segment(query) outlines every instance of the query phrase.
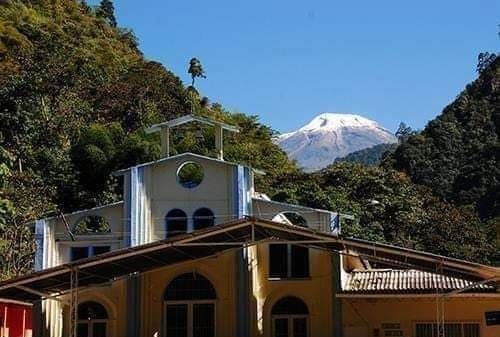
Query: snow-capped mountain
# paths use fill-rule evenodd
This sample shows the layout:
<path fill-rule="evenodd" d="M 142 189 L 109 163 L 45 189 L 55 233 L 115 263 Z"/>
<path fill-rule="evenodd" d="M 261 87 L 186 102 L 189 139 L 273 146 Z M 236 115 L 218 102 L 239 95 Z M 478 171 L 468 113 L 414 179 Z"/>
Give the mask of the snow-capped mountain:
<path fill-rule="evenodd" d="M 298 164 L 307 171 L 314 171 L 325 167 L 330 164 L 338 157 L 342 157 L 352 152 L 367 148 L 382 143 L 393 143 L 397 141 L 396 137 L 386 129 L 380 126 L 377 122 L 355 114 L 331 113 L 322 113 L 316 117 L 306 125 L 295 131 L 282 134 L 276 139 L 276 143 L 287 153 L 290 158 L 297 160 Z"/>

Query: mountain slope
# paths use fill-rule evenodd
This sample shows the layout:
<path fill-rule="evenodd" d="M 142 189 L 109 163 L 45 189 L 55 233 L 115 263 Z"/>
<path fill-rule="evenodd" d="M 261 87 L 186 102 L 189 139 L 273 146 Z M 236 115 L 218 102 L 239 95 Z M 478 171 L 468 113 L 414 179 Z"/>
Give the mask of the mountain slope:
<path fill-rule="evenodd" d="M 350 153 L 384 143 L 392 143 L 396 142 L 396 137 L 387 130 L 383 128 L 376 122 L 361 116 L 352 114 L 330 113 L 324 113 L 319 115 L 306 125 L 296 131 L 280 135 L 276 142 L 288 154 L 290 158 L 296 160 L 301 168 L 307 171 L 314 171 L 325 167 L 333 162 L 336 158 L 345 156 Z"/>

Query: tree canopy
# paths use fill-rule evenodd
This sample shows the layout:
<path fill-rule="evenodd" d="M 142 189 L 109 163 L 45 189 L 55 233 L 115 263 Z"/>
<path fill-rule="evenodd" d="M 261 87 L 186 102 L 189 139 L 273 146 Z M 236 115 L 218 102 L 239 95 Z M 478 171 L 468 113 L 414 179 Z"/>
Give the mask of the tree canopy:
<path fill-rule="evenodd" d="M 495 251 L 491 237 L 491 229 L 483 225 L 474 211 L 465 207 L 459 208 L 436 197 L 429 188 L 414 184 L 405 173 L 376 166 L 366 166 L 354 163 L 336 163 L 316 173 L 297 173 L 280 176 L 274 185 L 277 187 L 273 192 L 272 196 L 274 200 L 301 204 L 316 208 L 329 209 L 355 216 L 355 221 L 344 221 L 342 225 L 342 235 L 395 244 L 401 246 L 475 261 L 488 262 Z"/>
<path fill-rule="evenodd" d="M 191 112 L 238 126 L 242 132 L 225 137 L 225 156 L 227 160 L 244 163 L 267 172 L 256 177 L 257 190 L 267 193 L 276 199 L 353 214 L 357 221 L 345 222 L 343 234 L 382 241 L 487 263 L 492 251 L 491 223 L 498 215 L 499 186 L 498 181 L 498 90 L 498 59 L 481 71 L 480 78 L 472 84 L 421 133 L 408 136 L 384 162 L 384 167 L 340 163 L 314 174 L 302 173 L 273 142 L 276 133 L 253 116 L 227 110 L 221 104 L 212 103 L 193 87 L 195 78 L 204 77 L 204 70 L 199 59 L 192 58 L 188 69 L 192 86 L 187 86 L 174 74 L 159 63 L 145 59 L 131 30 L 117 26 L 111 1 L 102 1 L 100 6 L 92 8 L 79 1 L 51 0 L 0 2 L 0 274 L 4 277 L 20 274 L 32 268 L 34 243 L 30 224 L 36 218 L 99 205 L 121 199 L 121 184 L 110 174 L 115 170 L 160 158 L 159 135 L 146 135 L 143 128 Z M 206 155 L 215 155 L 213 130 L 202 126 L 174 131 L 172 154 L 188 151 Z"/>
<path fill-rule="evenodd" d="M 488 53 L 481 53 L 478 58 L 478 79 L 467 85 L 454 101 L 447 106 L 438 117 L 428 123 L 422 132 L 410 135 L 401 143 L 393 154 L 385 159 L 384 166 L 389 167 L 406 172 L 414 183 L 428 187 L 433 194 L 444 200 L 479 216 L 484 229 L 489 233 L 487 238 L 489 242 L 496 242 L 496 257 L 492 257 L 500 264 L 500 100 L 500 56 Z M 472 227 L 466 231 L 476 230 Z"/>
<path fill-rule="evenodd" d="M 452 103 L 445 107 L 441 115 L 429 122 L 422 132 L 409 136 L 396 150 L 388 162 L 390 166 L 407 173 L 415 183 L 427 186 L 437 195 L 449 201 L 462 205 L 469 205 L 476 209 L 482 219 L 492 219 L 500 216 L 500 105 L 500 57 L 496 57 L 487 67 L 481 71 L 478 79 L 467 86 Z"/>
<path fill-rule="evenodd" d="M 4 182 L 0 195 L 0 213 L 6 229 L 1 234 L 7 238 L 22 238 L 26 244 L 26 253 L 31 259 L 33 238 L 28 224 L 36 218 L 98 205 L 122 198 L 119 182 L 110 175 L 111 171 L 159 158 L 159 139 L 157 135 L 146 135 L 142 130 L 148 126 L 192 112 L 234 123 L 246 131 L 247 137 L 233 135 L 236 145 L 227 147 L 227 159 L 246 162 L 256 167 L 271 168 L 265 159 L 266 155 L 282 165 L 278 172 L 296 168 L 271 140 L 273 132 L 254 117 L 231 113 L 216 103 L 212 104 L 184 86 L 181 80 L 161 64 L 145 59 L 137 46 L 137 40 L 131 31 L 115 25 L 112 2 L 103 0 L 94 10 L 83 3 L 75 1 L 52 0 L 24 1 L 15 0 L 0 4 L 0 131 L 1 147 L 0 179 Z M 205 142 L 195 142 L 194 132 L 188 130 L 180 136 L 173 151 L 190 151 L 206 154 L 212 153 L 213 133 L 205 129 Z M 24 261 L 24 253 L 18 257 L 11 256 L 1 264 L 14 273 L 22 272 L 22 268 L 13 268 L 12 263 L 23 261 L 23 268 L 30 268 L 32 263 Z M 193 73 L 196 77 L 204 74 L 201 65 L 194 64 Z M 262 178 L 262 184 L 268 184 L 270 177 Z M 238 149 L 243 148 L 251 152 L 244 153 Z"/>

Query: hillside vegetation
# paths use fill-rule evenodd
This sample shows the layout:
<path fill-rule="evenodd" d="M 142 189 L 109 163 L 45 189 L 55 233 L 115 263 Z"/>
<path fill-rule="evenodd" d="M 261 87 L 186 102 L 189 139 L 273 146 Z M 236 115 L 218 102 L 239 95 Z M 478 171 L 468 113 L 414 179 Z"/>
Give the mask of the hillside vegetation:
<path fill-rule="evenodd" d="M 34 242 L 29 224 L 36 218 L 107 203 L 121 198 L 120 182 L 111 176 L 111 171 L 159 158 L 159 135 L 145 135 L 144 127 L 192 112 L 238 125 L 242 132 L 226 137 L 225 156 L 227 160 L 249 164 L 268 173 L 257 178 L 257 189 L 278 199 L 355 214 L 357 220 L 343 224 L 345 235 L 377 240 L 488 263 L 493 250 L 491 234 L 472 208 L 456 208 L 451 202 L 457 201 L 432 189 L 415 185 L 412 181 L 413 172 L 399 161 L 400 149 L 394 160 L 396 169 L 346 164 L 334 165 L 318 173 L 306 174 L 300 171 L 272 141 L 273 130 L 259 122 L 257 117 L 228 111 L 220 104 L 207 102 L 192 86 L 185 86 L 179 78 L 159 63 L 145 59 L 132 32 L 118 26 L 109 8 L 90 8 L 86 5 L 72 0 L 0 0 L 0 278 L 22 274 L 32 267 Z M 183 128 L 173 135 L 174 144 L 173 153 L 188 151 L 209 155 L 213 154 L 213 135 L 209 129 Z M 482 89 L 478 88 L 476 96 L 480 97 Z"/>
<path fill-rule="evenodd" d="M 310 174 L 301 173 L 281 176 L 275 186 L 280 186 L 272 196 L 278 200 L 299 203 L 315 207 L 332 209 L 355 215 L 357 221 L 344 223 L 343 230 L 344 235 L 360 237 L 482 262 L 500 262 L 500 165 L 499 161 L 500 151 L 499 135 L 500 129 L 500 58 L 490 56 L 488 64 L 482 64 L 479 78 L 467 86 L 463 92 L 420 132 L 409 132 L 400 136 L 400 143 L 385 155 L 381 166 L 366 167 L 374 162 L 384 146 L 355 152 L 319 172 Z"/>
<path fill-rule="evenodd" d="M 120 198 L 120 186 L 109 174 L 115 170 L 158 158 L 160 151 L 158 135 L 144 135 L 143 129 L 147 126 L 192 112 L 216 118 L 239 126 L 242 132 L 227 138 L 226 156 L 228 160 L 243 162 L 268 171 L 268 175 L 259 179 L 258 184 L 264 188 L 269 185 L 275 175 L 295 169 L 284 153 L 271 142 L 274 131 L 258 122 L 256 117 L 230 113 L 218 104 L 205 104 L 194 88 L 186 88 L 179 78 L 159 63 L 145 59 L 138 48 L 137 40 L 130 30 L 117 27 L 101 11 L 72 0 L 13 1 L 0 1 L 0 130 L 2 150 L 2 172 L 8 168 L 0 198 L 14 207 L 2 207 L 0 214 L 6 225 L 2 231 L 4 251 L 12 252 L 15 257 L 2 254 L 0 262 L 4 277 L 10 273 L 17 274 L 30 265 L 20 258 L 32 255 L 32 238 L 25 235 L 26 224 L 39 217 L 106 203 Z M 203 142 L 195 137 L 195 130 L 181 130 L 176 136 L 174 153 L 188 150 L 208 155 L 212 150 L 213 134 L 203 129 Z"/>
<path fill-rule="evenodd" d="M 397 143 L 383 143 L 364 149 L 353 152 L 343 157 L 335 159 L 334 163 L 348 162 L 361 164 L 371 166 L 375 165 L 379 165 L 385 155 L 392 153 L 397 147 Z"/>
<path fill-rule="evenodd" d="M 483 219 L 490 219 L 500 216 L 500 67 L 500 57 L 496 57 L 481 73 L 480 77 L 465 88 L 451 104 L 444 108 L 442 114 L 428 124 L 422 132 L 411 136 L 396 150 L 389 164 L 395 168 L 406 172 L 414 182 L 430 187 L 436 195 L 461 205 L 470 205 L 475 208 Z"/>
<path fill-rule="evenodd" d="M 489 234 L 488 239 L 496 242 L 496 251 L 494 259 L 500 264 L 500 57 L 494 54 L 481 53 L 478 68 L 480 74 L 479 78 L 468 85 L 451 104 L 444 108 L 442 114 L 428 124 L 422 132 L 408 137 L 387 160 L 385 165 L 406 172 L 413 182 L 426 186 L 437 196 L 462 208 L 470 210 L 478 215 Z M 481 57 L 486 54 L 488 62 L 481 62 Z"/>

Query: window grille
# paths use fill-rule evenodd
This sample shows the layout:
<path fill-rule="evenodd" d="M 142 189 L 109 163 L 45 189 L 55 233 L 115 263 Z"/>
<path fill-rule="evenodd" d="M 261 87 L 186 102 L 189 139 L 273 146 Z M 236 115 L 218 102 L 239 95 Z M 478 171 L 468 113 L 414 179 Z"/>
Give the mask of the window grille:
<path fill-rule="evenodd" d="M 444 333 L 446 337 L 480 337 L 480 328 L 479 323 L 448 322 L 444 324 Z M 415 326 L 415 337 L 439 337 L 438 331 L 438 327 L 436 323 L 417 323 Z"/>

